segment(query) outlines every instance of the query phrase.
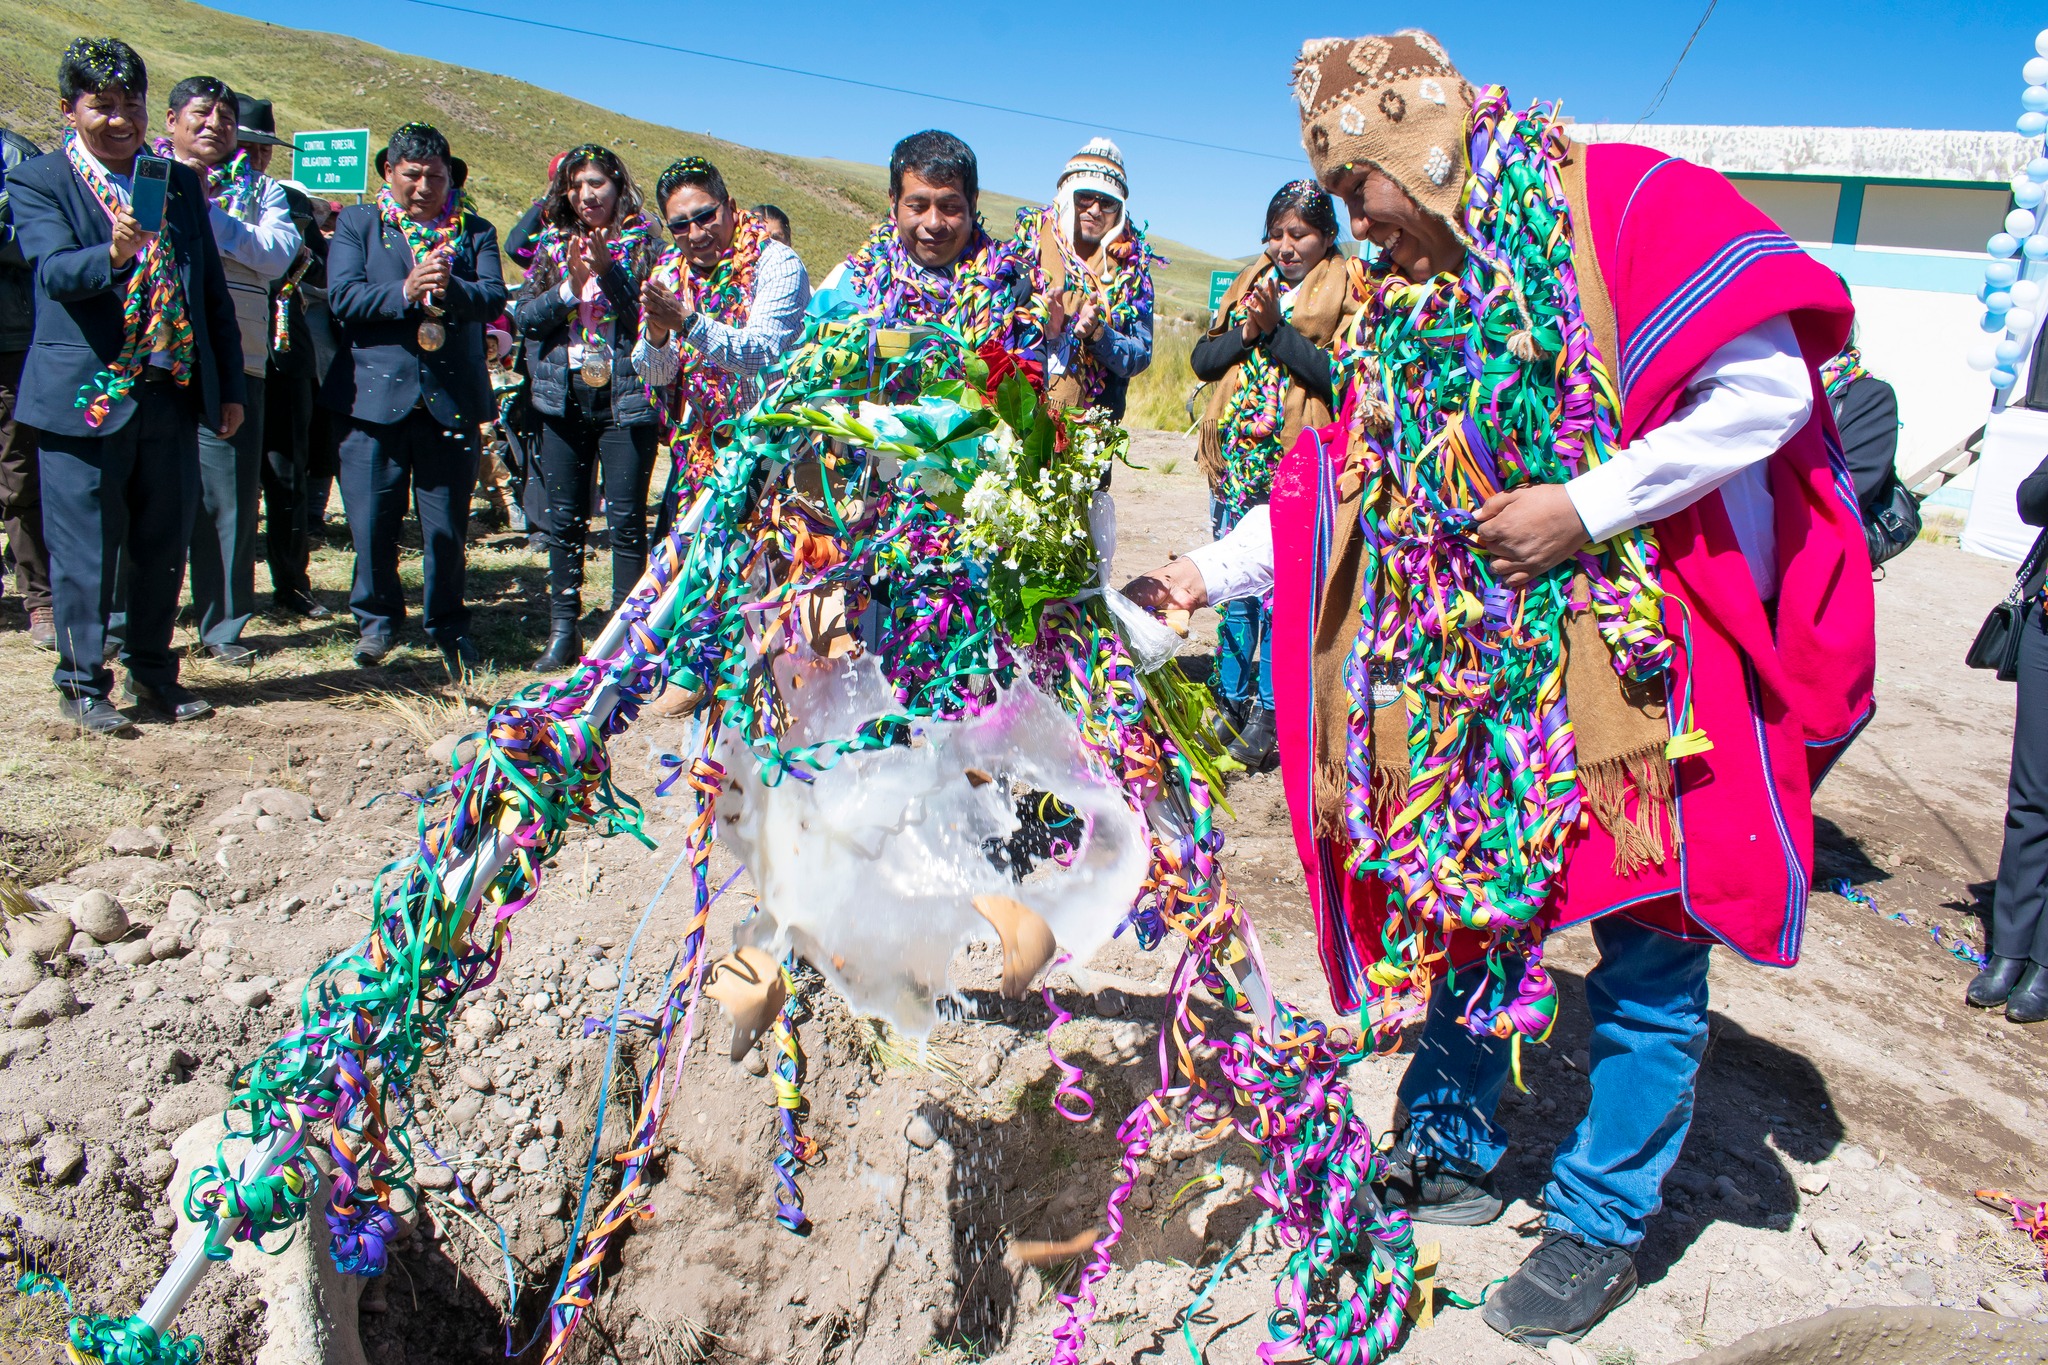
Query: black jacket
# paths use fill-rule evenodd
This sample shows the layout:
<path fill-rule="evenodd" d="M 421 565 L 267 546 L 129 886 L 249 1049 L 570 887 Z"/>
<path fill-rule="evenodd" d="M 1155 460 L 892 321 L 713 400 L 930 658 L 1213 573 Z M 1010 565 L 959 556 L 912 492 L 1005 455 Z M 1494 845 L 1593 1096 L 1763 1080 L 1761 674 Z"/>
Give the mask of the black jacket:
<path fill-rule="evenodd" d="M 332 351 L 319 345 L 308 323 L 309 308 L 325 311 L 327 242 L 314 219 L 310 201 L 301 191 L 283 186 L 294 224 L 300 231 L 304 250 L 312 259 L 285 305 L 289 346 L 280 352 L 273 337 L 268 370 L 273 375 L 311 375 L 316 385 L 325 377 L 325 361 L 331 361 Z M 284 278 L 272 287 L 273 310 Z M 297 259 L 284 279 L 299 268 Z M 325 323 L 331 331 L 331 317 Z"/>
<path fill-rule="evenodd" d="M 72 436 L 107 435 L 125 425 L 136 409 L 132 398 L 116 406 L 100 429 L 90 428 L 75 401 L 78 391 L 119 356 L 123 343 L 125 294 L 135 266 L 116 272 L 110 254 L 111 224 L 62 151 L 26 161 L 7 176 L 8 196 L 21 252 L 35 263 L 35 331 L 25 365 L 15 417 L 41 430 Z M 194 333 L 196 396 L 206 425 L 218 428 L 222 403 L 245 403 L 240 332 L 213 235 L 204 190 L 191 168 L 171 164 L 163 230 L 172 247 Z"/>
<path fill-rule="evenodd" d="M 570 384 L 568 353 L 577 306 L 562 299 L 559 278 L 550 262 L 536 258 L 512 312 L 514 325 L 524 340 L 534 408 L 547 415 L 562 416 L 568 399 Z M 616 262 L 597 277 L 614 314 L 612 353 L 613 376 L 610 388 L 615 426 L 640 426 L 654 420 L 656 415 L 632 365 L 632 352 L 639 335 L 640 310 L 638 296 L 625 269 Z M 639 262 L 634 273 L 644 279 L 653 265 L 651 259 Z"/>
<path fill-rule="evenodd" d="M 27 350 L 33 335 L 34 305 L 33 273 L 16 240 L 6 193 L 6 178 L 18 166 L 42 153 L 33 143 L 10 130 L 0 128 L 0 352 L 18 352 Z"/>
<path fill-rule="evenodd" d="M 1241 363 L 1253 346 L 1261 349 L 1291 372 L 1297 382 L 1327 407 L 1333 406 L 1329 353 L 1316 345 L 1284 321 L 1272 332 L 1247 345 L 1238 327 L 1231 327 L 1216 335 L 1206 335 L 1197 342 L 1191 355 L 1191 367 L 1198 378 L 1209 383 L 1220 379 L 1235 365 Z"/>
<path fill-rule="evenodd" d="M 447 335 L 439 351 L 423 351 L 418 342 L 418 326 L 429 315 L 405 298 L 403 285 L 415 262 L 403 233 L 383 221 L 374 203 L 345 207 L 337 221 L 327 260 L 329 306 L 341 329 L 341 348 L 321 390 L 324 406 L 369 423 L 395 424 L 422 403 L 443 424 L 476 426 L 496 416 L 485 365 L 483 329 L 503 311 L 507 295 L 502 275 L 496 228 L 472 215 L 467 233 L 455 243 L 448 296 L 436 300 Z"/>
<path fill-rule="evenodd" d="M 535 200 L 516 222 L 505 242 L 505 252 L 523 268 L 530 267 L 534 259 L 536 239 L 541 229 L 541 215 L 546 199 Z"/>
<path fill-rule="evenodd" d="M 1867 519 L 1880 512 L 1891 482 L 1895 478 L 1899 423 L 1896 395 L 1889 383 L 1867 374 L 1858 378 L 1831 404 L 1863 516 Z"/>

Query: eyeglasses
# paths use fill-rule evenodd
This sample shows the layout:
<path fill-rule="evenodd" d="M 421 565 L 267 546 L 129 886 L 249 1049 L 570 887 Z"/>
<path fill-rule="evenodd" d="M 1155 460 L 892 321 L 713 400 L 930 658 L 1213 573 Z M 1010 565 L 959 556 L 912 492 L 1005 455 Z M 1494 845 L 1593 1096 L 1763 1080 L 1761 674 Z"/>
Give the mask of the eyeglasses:
<path fill-rule="evenodd" d="M 717 217 L 723 206 L 716 203 L 691 214 L 679 215 L 667 220 L 667 228 L 679 237 L 691 229 L 708 225 Z"/>

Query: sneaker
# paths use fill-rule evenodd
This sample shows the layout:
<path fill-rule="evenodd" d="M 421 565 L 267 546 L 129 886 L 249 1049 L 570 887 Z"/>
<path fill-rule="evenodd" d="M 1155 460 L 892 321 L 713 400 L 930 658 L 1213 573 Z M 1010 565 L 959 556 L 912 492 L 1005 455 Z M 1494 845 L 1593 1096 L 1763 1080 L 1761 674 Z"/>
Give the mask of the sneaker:
<path fill-rule="evenodd" d="M 1638 1282 L 1632 1255 L 1623 1248 L 1592 1244 L 1569 1232 L 1551 1227 L 1516 1272 L 1488 1298 L 1482 1316 L 1487 1325 L 1512 1341 L 1541 1347 L 1550 1340 L 1577 1341 L 1634 1293 Z"/>
<path fill-rule="evenodd" d="M 1379 1198 L 1388 1208 L 1408 1211 L 1413 1221 L 1451 1226 L 1480 1226 L 1496 1220 L 1504 1207 L 1491 1172 L 1475 1177 L 1450 1168 L 1438 1153 L 1403 1139 L 1393 1152 Z"/>
<path fill-rule="evenodd" d="M 54 651 L 56 647 L 56 635 L 53 610 L 47 607 L 32 608 L 30 612 L 29 635 L 32 643 L 40 649 Z"/>
<path fill-rule="evenodd" d="M 1226 753 L 1248 771 L 1256 773 L 1270 770 L 1277 762 L 1277 739 L 1275 713 L 1270 709 L 1254 706 L 1250 707 L 1242 729 L 1234 740 L 1226 745 Z"/>
<path fill-rule="evenodd" d="M 68 695 L 60 697 L 60 713 L 92 734 L 105 735 L 133 730 L 134 723 L 106 699 L 98 697 L 73 697 Z"/>

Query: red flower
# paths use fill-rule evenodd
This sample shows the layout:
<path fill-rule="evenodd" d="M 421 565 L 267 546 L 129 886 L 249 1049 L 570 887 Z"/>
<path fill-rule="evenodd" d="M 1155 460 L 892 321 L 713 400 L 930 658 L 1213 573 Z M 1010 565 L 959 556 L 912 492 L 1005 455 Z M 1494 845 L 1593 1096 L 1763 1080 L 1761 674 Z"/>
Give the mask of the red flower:
<path fill-rule="evenodd" d="M 986 364 L 988 372 L 983 385 L 984 396 L 992 403 L 1004 379 L 1013 372 L 1022 372 L 1036 394 L 1043 396 L 1045 391 L 1044 370 L 1042 361 L 1025 358 L 992 340 L 983 344 L 976 354 Z"/>

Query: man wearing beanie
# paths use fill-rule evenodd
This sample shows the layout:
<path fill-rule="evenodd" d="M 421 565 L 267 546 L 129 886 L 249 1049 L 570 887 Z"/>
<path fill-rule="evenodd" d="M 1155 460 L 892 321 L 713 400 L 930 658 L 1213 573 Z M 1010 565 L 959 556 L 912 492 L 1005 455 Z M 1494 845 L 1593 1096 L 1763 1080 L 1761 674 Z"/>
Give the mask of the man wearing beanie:
<path fill-rule="evenodd" d="M 1052 400 L 1074 407 L 1105 407 L 1116 420 L 1124 415 L 1129 382 L 1150 363 L 1153 337 L 1153 266 L 1166 264 L 1127 215 L 1128 183 L 1120 151 L 1112 141 L 1099 137 L 1090 140 L 1065 166 L 1050 206 L 1019 209 L 1016 242 L 1033 269 L 1033 301 L 1045 342 L 1048 391 Z"/>
<path fill-rule="evenodd" d="M 1390 1181 L 1370 1194 L 1421 1221 L 1476 1226 L 1501 1212 L 1493 1176 L 1509 1137 L 1493 1116 L 1520 1042 L 1547 1038 L 1559 1001 L 1542 963 L 1543 935 L 1588 921 L 1601 958 L 1584 983 L 1591 1026 L 1589 1111 L 1552 1163 L 1543 1240 L 1483 1310 L 1488 1325 L 1517 1341 L 1576 1340 L 1635 1290 L 1633 1255 L 1686 1137 L 1708 1033 L 1708 957 L 1717 942 L 1758 964 L 1796 963 L 1812 871 L 1811 788 L 1871 714 L 1873 603 L 1865 542 L 1816 366 L 1840 348 L 1852 311 L 1841 285 L 1714 172 L 1639 146 L 1571 144 L 1554 105 L 1514 111 L 1501 88 L 1474 89 L 1427 33 L 1307 43 L 1294 71 L 1306 152 L 1378 260 L 1356 268 L 1357 321 L 1337 339 L 1341 418 L 1295 444 L 1275 478 L 1269 512 L 1126 589 L 1145 604 L 1190 607 L 1271 589 L 1282 775 L 1335 1004 L 1366 1009 L 1382 1038 L 1422 1025 L 1399 1095 L 1406 1120 Z"/>

